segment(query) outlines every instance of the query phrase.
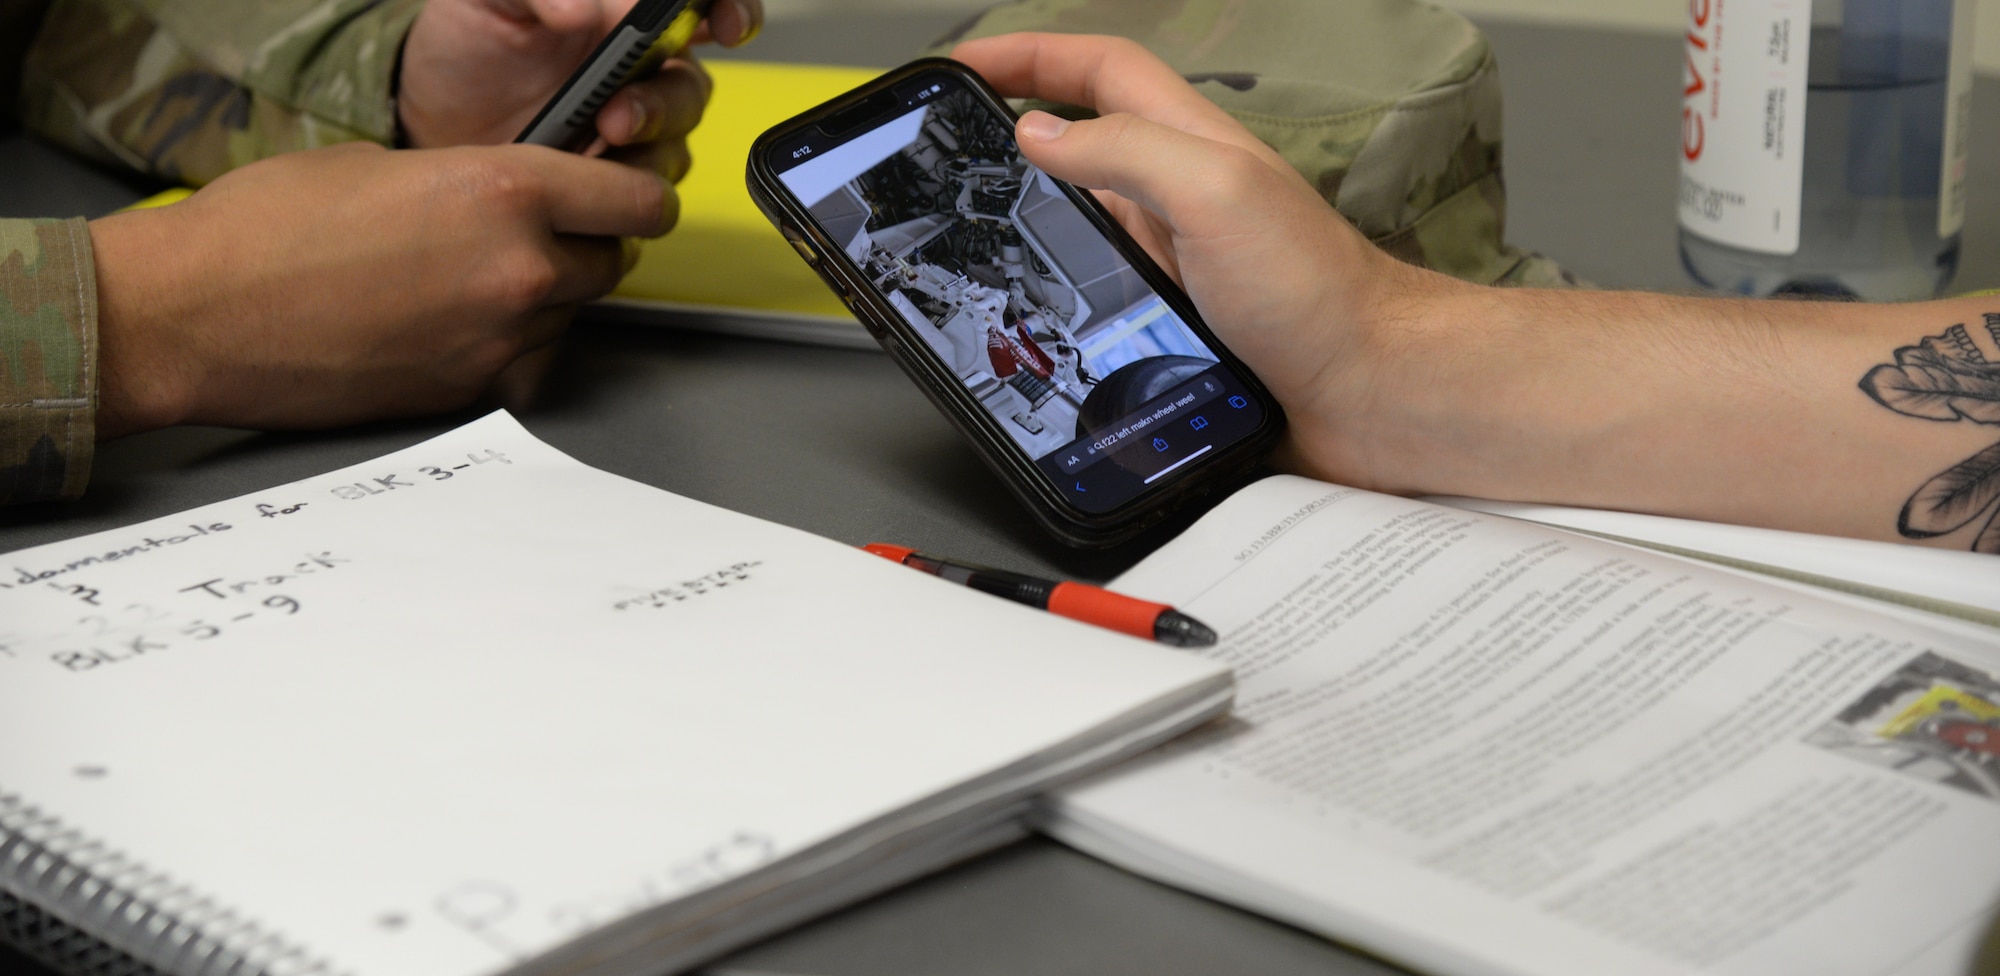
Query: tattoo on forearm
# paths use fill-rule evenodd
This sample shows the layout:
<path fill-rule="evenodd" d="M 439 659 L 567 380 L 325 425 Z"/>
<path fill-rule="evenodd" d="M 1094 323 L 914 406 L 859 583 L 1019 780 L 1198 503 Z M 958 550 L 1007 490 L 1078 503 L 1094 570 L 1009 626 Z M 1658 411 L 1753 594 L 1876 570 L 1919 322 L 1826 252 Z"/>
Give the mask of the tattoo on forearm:
<path fill-rule="evenodd" d="M 1966 421 L 2000 426 L 2000 313 L 1985 313 L 1983 329 L 1973 330 L 1960 323 L 1915 345 L 1896 349 L 1894 363 L 1875 366 L 1860 382 L 1861 389 L 1881 405 L 1904 415 L 1942 422 Z M 1899 516 L 1898 531 L 1907 538 L 1927 538 L 1954 532 L 1981 518 L 1986 519 L 1971 547 L 1974 551 L 2000 554 L 2000 505 L 2000 443 L 1996 443 L 1930 479 L 1911 496 Z"/>

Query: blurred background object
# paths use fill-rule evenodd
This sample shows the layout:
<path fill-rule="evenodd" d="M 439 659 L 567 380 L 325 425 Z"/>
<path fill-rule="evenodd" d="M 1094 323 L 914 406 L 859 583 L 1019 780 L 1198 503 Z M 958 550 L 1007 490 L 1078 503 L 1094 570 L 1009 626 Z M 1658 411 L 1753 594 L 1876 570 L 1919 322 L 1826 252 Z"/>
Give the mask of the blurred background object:
<path fill-rule="evenodd" d="M 1808 6 L 1785 0 L 1748 0 L 1729 4 L 1697 0 L 1690 5 L 1680 121 L 1680 240 L 1682 260 L 1695 280 L 1717 292 L 1750 296 L 1791 295 L 1892 301 L 1926 299 L 1942 295 L 1956 272 L 1968 199 L 1966 134 L 1977 107 L 1971 103 L 1974 0 L 1818 0 Z"/>

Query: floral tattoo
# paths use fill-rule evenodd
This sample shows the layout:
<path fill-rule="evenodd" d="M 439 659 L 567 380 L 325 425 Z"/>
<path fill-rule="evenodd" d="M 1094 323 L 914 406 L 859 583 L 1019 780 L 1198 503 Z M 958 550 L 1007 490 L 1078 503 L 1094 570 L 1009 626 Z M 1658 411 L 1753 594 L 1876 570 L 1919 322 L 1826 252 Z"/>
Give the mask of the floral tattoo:
<path fill-rule="evenodd" d="M 1965 421 L 2000 426 L 2000 356 L 1988 356 L 1965 324 L 1957 324 L 1917 345 L 1896 349 L 1895 363 L 1878 365 L 1861 380 L 1860 388 L 1882 406 L 1906 415 L 1941 422 Z M 1930 479 L 1913 494 L 1900 513 L 1897 530 L 1907 538 L 1928 538 L 1955 531 L 1983 517 L 1987 520 L 1970 548 L 1978 552 L 2000 554 L 2000 514 L 1994 513 L 2000 497 L 2000 443 L 1996 443 Z M 1986 313 L 1983 332 L 1995 350 L 2000 350 L 2000 313 Z"/>

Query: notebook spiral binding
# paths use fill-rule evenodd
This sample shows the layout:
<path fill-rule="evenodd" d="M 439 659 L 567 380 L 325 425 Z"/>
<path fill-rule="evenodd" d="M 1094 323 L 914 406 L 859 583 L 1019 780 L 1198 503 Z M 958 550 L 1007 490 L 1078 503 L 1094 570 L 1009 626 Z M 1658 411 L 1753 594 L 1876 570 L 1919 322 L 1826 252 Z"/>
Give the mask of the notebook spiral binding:
<path fill-rule="evenodd" d="M 341 976 L 338 968 L 230 909 L 84 835 L 16 795 L 0 789 L 0 938 L 42 963 L 79 976 Z"/>

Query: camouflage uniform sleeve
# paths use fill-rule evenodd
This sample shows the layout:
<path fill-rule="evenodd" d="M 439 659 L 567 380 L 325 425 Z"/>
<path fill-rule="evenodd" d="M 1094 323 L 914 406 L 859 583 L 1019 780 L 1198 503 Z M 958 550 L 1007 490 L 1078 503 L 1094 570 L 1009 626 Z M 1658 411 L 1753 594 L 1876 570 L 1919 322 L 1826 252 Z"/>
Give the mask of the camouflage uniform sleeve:
<path fill-rule="evenodd" d="M 76 497 L 84 490 L 92 459 L 96 395 L 96 287 L 87 223 L 80 218 L 65 220 L 0 219 L 0 505 Z"/>
<path fill-rule="evenodd" d="M 25 126 L 76 151 L 178 181 L 202 185 L 234 167 L 278 153 L 348 141 L 392 142 L 396 125 L 392 94 L 403 39 L 423 0 L 56 0 L 50 5 L 22 74 L 21 113 Z"/>

